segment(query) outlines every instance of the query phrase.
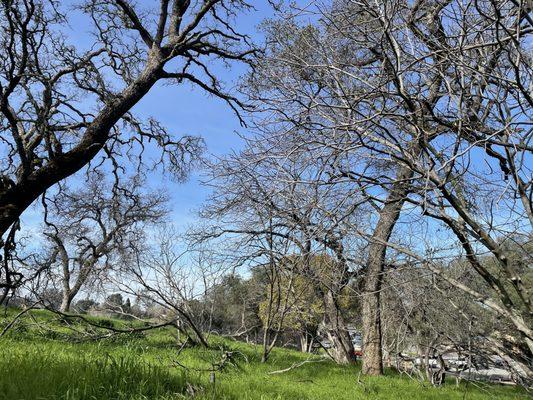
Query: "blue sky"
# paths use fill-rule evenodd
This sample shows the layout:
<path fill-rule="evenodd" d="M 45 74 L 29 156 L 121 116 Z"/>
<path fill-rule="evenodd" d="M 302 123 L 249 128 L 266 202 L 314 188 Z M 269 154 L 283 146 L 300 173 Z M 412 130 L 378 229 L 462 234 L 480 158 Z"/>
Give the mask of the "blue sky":
<path fill-rule="evenodd" d="M 246 128 L 241 126 L 237 117 L 228 105 L 223 101 L 207 94 L 199 88 L 187 84 L 180 86 L 167 86 L 159 84 L 134 108 L 136 114 L 155 117 L 171 131 L 179 135 L 185 134 L 199 136 L 205 140 L 207 154 L 221 155 L 240 148 L 243 144 L 238 134 L 246 134 Z M 201 185 L 200 171 L 193 171 L 187 182 L 180 184 L 167 179 L 163 183 L 171 198 L 171 220 L 179 229 L 192 222 L 196 219 L 194 211 L 199 208 L 206 198 L 209 192 L 208 188 Z M 241 15 L 236 22 L 236 31 L 247 34 L 255 41 L 261 41 L 261 37 L 258 31 L 258 25 L 266 18 L 273 17 L 274 11 L 266 0 L 254 0 L 252 3 L 255 9 Z M 246 71 L 245 65 L 234 64 L 230 69 L 219 68 L 215 71 L 228 88 L 235 86 L 240 78 Z"/>
<path fill-rule="evenodd" d="M 206 141 L 206 153 L 220 155 L 243 146 L 238 134 L 246 134 L 246 129 L 241 126 L 237 117 L 224 101 L 207 94 L 200 89 L 188 84 L 177 86 L 159 84 L 133 108 L 134 113 L 141 117 L 154 117 L 178 137 L 185 134 L 200 136 Z M 195 220 L 194 211 L 199 208 L 209 193 L 209 189 L 201 185 L 199 171 L 194 171 L 187 182 L 180 184 L 165 178 L 159 185 L 164 187 L 170 196 L 172 209 L 171 220 L 179 229 Z M 241 33 L 246 33 L 255 41 L 261 41 L 261 36 L 258 32 L 258 25 L 265 19 L 273 16 L 274 12 L 267 0 L 252 1 L 254 8 L 236 19 L 236 30 Z M 64 31 L 70 41 L 79 45 L 81 51 L 91 45 L 91 27 L 85 17 L 76 11 L 68 14 L 70 29 Z M 231 69 L 217 68 L 216 72 L 228 88 L 233 87 L 246 71 L 245 65 L 233 65 Z M 24 230 L 35 231 L 42 222 L 42 214 L 38 203 L 25 212 L 22 217 Z M 143 5 L 152 0 L 140 0 L 139 4 Z M 77 179 L 70 177 L 70 181 Z"/>

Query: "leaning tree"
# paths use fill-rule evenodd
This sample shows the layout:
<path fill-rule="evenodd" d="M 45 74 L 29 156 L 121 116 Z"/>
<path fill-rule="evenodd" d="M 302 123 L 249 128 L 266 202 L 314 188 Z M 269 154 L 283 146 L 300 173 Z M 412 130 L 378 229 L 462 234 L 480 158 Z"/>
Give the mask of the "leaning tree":
<path fill-rule="evenodd" d="M 149 141 L 160 150 L 156 162 L 163 163 L 179 178 L 186 176 L 190 159 L 196 155 L 201 147 L 200 139 L 169 133 L 157 120 L 137 118 L 131 110 L 159 81 L 177 85 L 189 83 L 225 101 L 236 111 L 242 104 L 226 90 L 215 72 L 218 60 L 223 62 L 244 61 L 253 51 L 246 37 L 233 29 L 234 17 L 249 6 L 242 0 L 212 0 L 193 2 L 186 0 L 164 0 L 149 6 L 123 0 L 106 1 L 88 0 L 74 6 L 53 0 L 7 0 L 0 3 L 0 22 L 3 27 L 0 37 L 0 129 L 2 133 L 2 162 L 0 174 L 0 234 L 3 238 L 4 262 L 0 286 L 14 287 L 21 276 L 12 271 L 8 261 L 20 215 L 37 199 L 51 187 L 86 166 L 98 155 L 111 160 L 114 169 L 119 170 L 124 159 L 135 159 L 138 166 L 144 162 L 143 151 Z M 89 42 L 84 48 L 68 35 L 79 13 L 92 28 Z"/>

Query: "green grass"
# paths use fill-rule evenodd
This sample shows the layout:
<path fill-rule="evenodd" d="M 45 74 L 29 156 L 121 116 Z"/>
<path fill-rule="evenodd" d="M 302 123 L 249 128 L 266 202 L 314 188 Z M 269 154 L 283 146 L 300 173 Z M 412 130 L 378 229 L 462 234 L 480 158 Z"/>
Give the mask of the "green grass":
<path fill-rule="evenodd" d="M 179 353 L 173 331 L 169 329 L 153 331 L 144 335 L 124 335 L 95 342 L 79 342 L 86 327 L 80 323 L 73 324 L 69 329 L 66 323 L 43 311 L 33 311 L 13 327 L 0 341 L 0 400 L 73 400 L 77 399 L 98 400 L 146 399 L 159 400 L 191 398 L 202 399 L 254 400 L 295 399 L 323 400 L 356 399 L 411 400 L 424 399 L 523 399 L 527 397 L 526 392 L 518 388 L 493 385 L 477 385 L 462 383 L 457 387 L 454 382 L 435 388 L 388 371 L 385 377 L 365 378 L 359 376 L 360 366 L 342 367 L 328 361 L 307 363 L 286 373 L 271 375 L 271 371 L 282 369 L 308 359 L 307 355 L 286 349 L 275 349 L 268 364 L 260 363 L 260 348 L 215 337 L 209 339 L 213 349 L 187 348 Z M 234 363 L 215 373 L 215 383 L 211 384 L 208 369 L 219 360 L 224 351 L 234 351 Z M 110 321 L 118 327 L 124 321 Z M 0 330 L 3 323 L 0 317 Z"/>

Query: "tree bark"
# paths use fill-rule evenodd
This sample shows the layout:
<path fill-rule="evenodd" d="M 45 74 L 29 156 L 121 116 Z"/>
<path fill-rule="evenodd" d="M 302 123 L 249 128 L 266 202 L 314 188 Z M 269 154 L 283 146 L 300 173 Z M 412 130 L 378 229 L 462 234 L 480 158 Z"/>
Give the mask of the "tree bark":
<path fill-rule="evenodd" d="M 62 313 L 69 312 L 70 310 L 72 299 L 71 295 L 70 297 L 70 292 L 64 291 L 63 290 L 62 297 L 62 301 L 60 306 L 60 310 Z"/>
<path fill-rule="evenodd" d="M 308 331 L 305 331 L 300 333 L 300 348 L 302 352 L 307 353 L 312 353 L 314 340 L 314 335 L 309 333 Z"/>
<path fill-rule="evenodd" d="M 381 315 L 381 292 L 387 246 L 386 243 L 389 239 L 400 215 L 401 209 L 409 192 L 409 181 L 413 175 L 413 171 L 405 166 L 401 166 L 398 171 L 395 181 L 379 214 L 379 218 L 370 242 L 362 300 L 363 324 L 363 363 L 362 372 L 366 375 L 383 375 L 383 361 Z"/>
<path fill-rule="evenodd" d="M 307 335 L 305 332 L 301 332 L 299 336 L 300 342 L 300 351 L 304 353 L 306 353 L 308 350 L 308 340 Z"/>
<path fill-rule="evenodd" d="M 327 328 L 328 336 L 333 345 L 333 353 L 332 355 L 335 361 L 340 364 L 347 364 L 354 363 L 356 360 L 353 344 L 348 331 L 343 317 L 340 311 L 335 297 L 329 289 L 324 295 L 324 308 L 325 324 Z"/>
<path fill-rule="evenodd" d="M 209 348 L 209 345 L 203 334 L 193 321 L 191 317 L 186 313 L 180 310 L 178 310 L 179 314 L 184 318 L 188 325 L 194 333 L 198 342 L 205 348 Z"/>

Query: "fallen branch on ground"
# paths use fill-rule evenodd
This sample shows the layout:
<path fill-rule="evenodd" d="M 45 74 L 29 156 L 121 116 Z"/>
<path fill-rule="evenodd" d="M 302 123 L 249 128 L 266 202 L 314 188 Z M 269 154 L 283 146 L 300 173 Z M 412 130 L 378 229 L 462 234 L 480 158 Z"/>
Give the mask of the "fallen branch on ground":
<path fill-rule="evenodd" d="M 299 363 L 295 363 L 290 366 L 290 367 L 280 370 L 273 371 L 268 373 L 269 375 L 278 374 L 284 373 L 299 367 L 303 366 L 304 364 L 311 363 L 321 362 L 325 361 L 325 357 L 321 359 L 316 360 L 310 359 L 308 359 Z"/>
<path fill-rule="evenodd" d="M 0 337 L 4 336 L 11 327 L 16 323 L 18 319 L 26 313 L 34 308 L 39 302 L 35 302 L 30 306 L 24 309 L 15 316 L 12 321 L 9 322 L 4 328 L 0 334 Z"/>

